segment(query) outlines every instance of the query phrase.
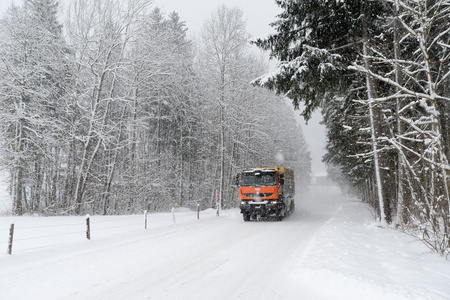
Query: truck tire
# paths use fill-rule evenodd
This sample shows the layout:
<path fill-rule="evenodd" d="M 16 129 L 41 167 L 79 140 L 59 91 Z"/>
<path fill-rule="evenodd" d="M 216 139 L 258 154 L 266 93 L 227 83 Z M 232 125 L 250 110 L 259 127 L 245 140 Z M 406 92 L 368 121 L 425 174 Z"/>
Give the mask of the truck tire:
<path fill-rule="evenodd" d="M 245 222 L 250 221 L 250 214 L 247 212 L 243 212 L 243 219 Z"/>

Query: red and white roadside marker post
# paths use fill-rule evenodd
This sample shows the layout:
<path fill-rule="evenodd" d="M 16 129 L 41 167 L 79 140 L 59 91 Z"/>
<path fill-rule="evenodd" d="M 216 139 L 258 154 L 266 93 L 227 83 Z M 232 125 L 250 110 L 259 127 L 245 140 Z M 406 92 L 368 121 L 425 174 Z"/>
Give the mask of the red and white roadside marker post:
<path fill-rule="evenodd" d="M 176 223 L 175 218 L 175 211 L 173 207 L 172 206 L 171 213 L 172 211 L 173 222 Z"/>

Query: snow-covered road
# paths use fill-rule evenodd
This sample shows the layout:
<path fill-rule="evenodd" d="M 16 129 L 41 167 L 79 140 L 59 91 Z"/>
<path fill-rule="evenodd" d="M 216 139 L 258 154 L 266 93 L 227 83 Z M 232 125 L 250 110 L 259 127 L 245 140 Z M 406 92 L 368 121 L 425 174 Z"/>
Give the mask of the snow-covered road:
<path fill-rule="evenodd" d="M 66 242 L 62 245 L 20 252 L 11 256 L 0 255 L 0 299 L 260 299 L 363 299 L 401 299 L 448 299 L 450 292 L 448 285 L 450 278 L 449 262 L 434 255 L 419 256 L 423 246 L 399 233 L 373 226 L 369 213 L 363 204 L 340 195 L 337 190 L 328 191 L 314 190 L 310 197 L 297 200 L 297 214 L 281 222 L 244 222 L 237 210 L 225 211 L 218 218 L 211 209 L 202 213 L 200 220 L 196 219 L 195 214 L 186 212 L 177 214 L 176 225 L 169 214 L 150 215 L 149 229 L 95 238 L 95 232 L 91 241 Z M 424 267 L 430 265 L 428 286 L 421 286 L 407 280 L 419 280 Z M 370 245 L 369 233 L 383 241 L 396 237 L 396 245 Z M 373 259 L 372 275 L 365 275 L 365 257 L 367 250 Z M 395 248 L 401 259 L 400 265 L 389 255 L 390 247 Z M 381 265 L 386 264 L 387 268 L 377 269 L 377 262 Z M 404 278 L 396 278 L 398 271 Z M 373 252 L 370 248 L 382 247 Z M 353 248 L 346 249 L 346 243 Z M 343 257 L 348 260 L 342 264 Z M 355 227 L 355 232 L 348 232 Z M 345 243 L 338 242 L 347 239 Z"/>

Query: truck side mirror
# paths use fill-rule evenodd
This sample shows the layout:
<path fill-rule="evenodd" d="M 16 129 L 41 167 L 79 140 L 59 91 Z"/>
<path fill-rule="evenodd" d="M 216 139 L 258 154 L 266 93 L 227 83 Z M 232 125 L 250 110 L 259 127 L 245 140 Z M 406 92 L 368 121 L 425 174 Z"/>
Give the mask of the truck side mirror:
<path fill-rule="evenodd" d="M 279 181 L 281 185 L 284 185 L 285 181 L 284 178 L 284 174 L 280 174 L 280 180 Z"/>
<path fill-rule="evenodd" d="M 239 187 L 240 183 L 240 173 L 238 173 L 235 177 L 235 185 Z"/>

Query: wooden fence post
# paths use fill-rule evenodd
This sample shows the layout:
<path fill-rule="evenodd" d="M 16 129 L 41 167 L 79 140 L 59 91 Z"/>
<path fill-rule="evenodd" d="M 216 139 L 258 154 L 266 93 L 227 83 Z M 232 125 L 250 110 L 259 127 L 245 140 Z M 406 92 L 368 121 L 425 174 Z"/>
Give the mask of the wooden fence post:
<path fill-rule="evenodd" d="M 90 239 L 90 216 L 88 213 L 86 216 L 86 235 L 87 239 L 91 240 Z"/>
<path fill-rule="evenodd" d="M 197 219 L 199 219 L 199 210 L 200 212 L 199 206 L 201 205 L 197 204 Z"/>
<path fill-rule="evenodd" d="M 12 253 L 13 238 L 14 234 L 14 224 L 13 222 L 10 226 L 9 240 L 8 243 L 8 254 L 11 255 Z"/>

